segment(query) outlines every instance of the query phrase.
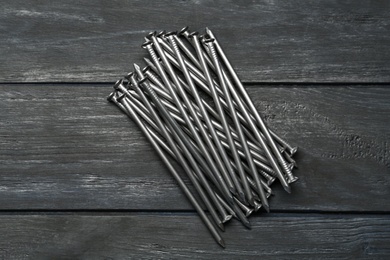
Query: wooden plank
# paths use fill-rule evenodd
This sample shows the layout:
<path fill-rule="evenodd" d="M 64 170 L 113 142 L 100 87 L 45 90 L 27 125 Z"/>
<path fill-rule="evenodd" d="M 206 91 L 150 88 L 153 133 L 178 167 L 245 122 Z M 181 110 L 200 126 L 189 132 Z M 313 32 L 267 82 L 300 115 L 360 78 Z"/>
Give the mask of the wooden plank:
<path fill-rule="evenodd" d="M 146 52 L 140 47 L 146 34 L 153 30 L 178 30 L 188 24 L 195 31 L 209 26 L 214 30 L 243 80 L 249 82 L 390 82 L 390 3 L 386 1 L 302 1 L 296 0 L 239 2 L 213 1 L 117 1 L 113 2 L 69 1 L 30 1 L 8 1 L 2 4 L 0 15 L 0 82 L 112 82 L 129 72 L 133 62 L 141 62 Z"/>
<path fill-rule="evenodd" d="M 0 256 L 4 259 L 161 259 L 258 259 L 263 256 L 269 259 L 327 259 L 331 258 L 376 259 L 387 259 L 390 254 L 390 220 L 388 216 L 364 216 L 349 215 L 327 216 L 306 214 L 302 215 L 290 215 L 274 214 L 264 217 L 252 218 L 252 230 L 245 229 L 238 221 L 234 220 L 229 224 L 223 236 L 226 242 L 226 249 L 220 248 L 213 240 L 198 218 L 192 214 L 174 214 L 165 215 L 148 213 L 110 216 L 50 215 L 24 215 L 13 216 L 1 215 L 0 220 Z"/>
<path fill-rule="evenodd" d="M 133 123 L 114 106 L 104 99 L 111 90 L 110 86 L 36 84 L 32 85 L 0 85 L 0 204 L 0 209 L 26 209 L 69 210 L 76 209 L 185 210 L 192 209 L 153 150 Z M 274 189 L 276 195 L 271 200 L 271 210 L 346 211 L 389 211 L 390 181 L 389 137 L 390 90 L 387 86 L 379 87 L 299 87 L 263 86 L 248 89 L 258 108 L 273 129 L 299 147 L 297 158 L 300 167 L 295 173 L 301 179 L 293 185 L 293 193 L 289 195 L 280 189 L 279 183 Z"/>

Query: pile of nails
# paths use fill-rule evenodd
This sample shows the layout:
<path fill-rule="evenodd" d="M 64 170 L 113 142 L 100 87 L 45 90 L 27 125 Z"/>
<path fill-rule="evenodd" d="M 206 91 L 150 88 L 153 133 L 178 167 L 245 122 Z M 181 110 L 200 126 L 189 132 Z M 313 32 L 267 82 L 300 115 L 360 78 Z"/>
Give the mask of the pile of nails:
<path fill-rule="evenodd" d="M 290 184 L 298 179 L 291 173 L 296 164 L 292 157 L 297 149 L 289 144 L 266 126 L 214 34 L 207 27 L 203 36 L 196 32 L 190 33 L 186 27 L 179 32 L 154 32 L 149 34 L 142 46 L 149 53 L 150 59 L 144 58 L 147 66 L 142 69 L 134 63 L 134 71 L 115 83 L 113 92 L 109 95 L 108 100 L 114 103 L 135 122 L 154 148 L 216 241 L 224 248 L 225 243 L 218 230 L 224 230 L 224 224 L 233 217 L 238 219 L 245 227 L 250 228 L 250 223 L 247 218 L 252 212 L 262 208 L 268 212 L 269 208 L 268 200 L 272 192 L 270 186 L 277 178 L 286 191 L 290 193 Z M 195 193 L 186 184 L 187 179 L 192 183 Z"/>

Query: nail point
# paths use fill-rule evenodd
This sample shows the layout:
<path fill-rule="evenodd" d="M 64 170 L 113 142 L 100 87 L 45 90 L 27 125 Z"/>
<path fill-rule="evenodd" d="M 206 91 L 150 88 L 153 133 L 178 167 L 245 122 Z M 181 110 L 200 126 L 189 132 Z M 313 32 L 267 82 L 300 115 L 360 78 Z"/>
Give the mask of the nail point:
<path fill-rule="evenodd" d="M 225 244 L 224 240 L 222 239 L 221 238 L 218 242 L 221 247 L 225 248 L 226 247 Z"/>
<path fill-rule="evenodd" d="M 251 229 L 251 224 L 249 220 L 244 221 L 242 222 L 245 227 L 249 229 Z"/>
<path fill-rule="evenodd" d="M 270 212 L 270 208 L 268 204 L 269 203 L 263 203 L 263 206 L 264 208 L 267 212 L 268 214 Z"/>

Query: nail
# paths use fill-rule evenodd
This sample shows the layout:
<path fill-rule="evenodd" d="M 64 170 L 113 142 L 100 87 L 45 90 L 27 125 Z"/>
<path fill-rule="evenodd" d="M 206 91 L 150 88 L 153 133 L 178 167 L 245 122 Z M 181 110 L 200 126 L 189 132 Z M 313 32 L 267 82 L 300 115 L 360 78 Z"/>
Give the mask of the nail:
<path fill-rule="evenodd" d="M 196 159 L 204 169 L 208 176 L 220 191 L 223 192 L 222 189 L 209 168 L 208 167 L 201 154 L 201 152 L 195 143 L 193 143 L 189 138 L 189 142 L 190 141 L 192 146 L 189 147 L 191 152 L 195 157 Z M 170 112 L 170 115 L 177 121 L 185 124 L 184 120 L 180 117 L 177 116 L 177 115 Z M 186 128 L 181 129 L 186 132 L 189 136 L 192 136 L 191 132 Z M 141 109 L 142 109 L 148 113 L 147 109 L 145 108 L 144 107 L 142 103 L 138 105 Z M 160 100 L 164 106 L 168 105 L 164 100 Z M 140 78 L 144 79 L 144 78 L 143 74 Z M 135 99 L 134 102 L 138 102 Z"/>
<path fill-rule="evenodd" d="M 259 153 L 264 152 L 251 141 L 247 140 L 249 146 L 252 154 L 260 161 L 268 164 L 268 160 Z M 149 70 L 145 70 L 145 74 L 151 79 L 151 81 L 162 88 L 164 87 L 162 82 Z M 217 134 L 222 138 L 226 139 L 224 132 L 223 126 L 217 122 L 211 119 L 213 126 L 217 128 Z M 210 114 L 217 119 L 220 120 L 219 114 L 212 108 L 208 105 L 206 101 L 202 100 L 202 102 L 205 107 Z M 230 127 L 230 129 L 232 136 L 236 141 L 235 142 L 236 146 L 240 149 L 242 149 L 241 145 L 239 142 L 240 140 L 234 128 Z M 148 68 L 155 71 L 157 70 L 151 62 L 146 57 L 144 61 L 148 64 Z M 179 77 L 179 80 L 183 87 L 188 90 L 191 91 L 189 86 L 183 82 Z M 274 171 L 269 168 L 264 169 L 270 172 Z M 180 114 L 180 112 L 175 110 L 171 110 L 176 113 Z"/>
<path fill-rule="evenodd" d="M 216 207 L 220 213 L 222 218 L 222 222 L 223 224 L 230 220 L 233 217 L 237 217 L 236 214 L 230 206 L 216 193 L 215 194 L 220 204 Z M 165 142 L 164 140 L 148 127 L 146 126 L 152 136 L 165 151 L 171 156 L 177 160 L 176 156 L 171 149 Z M 151 120 L 147 115 L 145 118 L 145 113 L 143 117 L 141 114 L 141 117 L 145 120 L 149 122 Z M 125 109 L 121 104 L 122 108 L 126 114 L 127 112 Z M 161 134 L 161 132 L 159 128 L 158 128 L 157 132 Z M 221 210 L 219 210 L 219 206 L 223 206 Z M 228 215 L 225 210 L 225 208 L 229 213 Z M 134 109 L 138 109 L 135 105 Z"/>
<path fill-rule="evenodd" d="M 268 193 L 272 193 L 271 189 L 267 186 L 268 183 L 268 185 L 272 183 L 275 179 L 267 174 L 263 171 L 260 170 L 259 173 L 263 176 L 268 180 L 267 184 L 265 184 L 261 179 L 261 183 Z M 253 175 L 253 173 L 243 162 L 243 166 L 245 170 L 246 171 L 252 175 Z M 147 111 L 147 109 L 142 107 L 144 106 L 141 104 L 138 105 L 138 106 L 145 111 Z M 254 182 L 249 179 L 247 180 L 252 182 L 251 183 L 252 187 L 256 187 L 255 186 Z M 227 143 L 223 142 L 224 146 L 228 146 Z M 235 166 L 233 161 L 231 161 L 231 163 L 232 164 L 234 168 Z M 195 145 L 193 146 L 197 148 L 196 144 L 192 144 Z M 173 116 L 176 114 L 170 114 Z M 183 119 L 179 118 L 176 120 L 180 119 L 181 120 Z M 190 133 L 189 133 L 187 134 L 192 134 Z"/>
<path fill-rule="evenodd" d="M 173 78 L 173 79 L 177 79 L 173 70 L 170 66 L 170 65 L 165 55 L 165 54 L 161 48 L 160 46 L 160 51 L 159 53 L 162 60 L 165 60 L 164 63 L 166 66 L 168 70 Z M 230 189 L 234 191 L 234 194 L 236 194 L 236 189 L 235 189 L 231 179 L 227 175 L 226 173 L 222 172 L 223 177 L 224 175 L 225 180 L 229 185 Z M 179 82 L 175 82 L 177 86 L 181 84 Z M 181 68 L 180 63 L 178 67 Z M 157 65 L 156 63 L 155 61 L 155 65 Z"/>
<path fill-rule="evenodd" d="M 195 161 L 185 145 L 174 131 L 171 132 L 173 139 L 166 129 L 164 124 L 162 120 L 157 114 L 155 110 L 150 103 L 139 87 L 133 75 L 130 78 L 132 88 L 137 92 L 140 97 L 158 126 L 161 130 L 163 135 L 174 152 L 181 165 L 184 169 L 196 189 L 200 195 L 207 208 L 218 226 L 224 231 L 224 228 L 221 221 L 218 217 L 216 212 L 211 204 L 211 203 L 196 179 L 191 169 L 181 153 L 178 149 L 174 140 L 175 139 L 182 150 L 191 164 L 192 168 L 199 178 L 201 183 L 205 188 L 207 192 L 214 202 L 214 203 L 218 203 L 218 202 L 206 179 Z M 129 94 L 125 88 L 125 92 L 128 96 Z M 119 88 L 123 89 L 122 87 Z"/>
<path fill-rule="evenodd" d="M 263 196 L 263 201 L 265 198 L 265 196 Z M 265 204 L 267 205 L 266 201 Z M 179 68 L 181 67 L 179 66 L 178 66 Z M 284 181 L 284 176 L 283 179 Z M 171 61 L 172 61 L 172 60 L 171 59 Z M 259 184 L 259 186 L 260 186 L 260 185 Z"/>
<path fill-rule="evenodd" d="M 193 63 L 195 65 L 200 69 L 201 69 L 200 64 L 198 60 L 195 56 L 192 51 L 190 51 L 186 44 L 177 36 L 174 36 L 177 43 L 180 48 Z"/>
<path fill-rule="evenodd" d="M 259 173 L 267 179 L 267 184 L 271 184 L 276 179 L 265 172 L 261 170 L 259 170 Z M 186 124 L 185 123 L 182 118 L 179 117 L 171 111 L 170 114 L 172 116 L 177 120 L 184 124 Z M 226 142 L 222 141 L 223 146 L 227 147 L 225 148 L 230 148 L 228 144 Z M 247 172 L 251 172 L 252 175 L 252 173 L 249 169 L 244 163 L 243 166 Z M 238 151 L 241 156 L 243 156 L 244 159 L 245 157 L 245 155 L 240 151 Z M 261 163 L 256 160 L 254 160 L 255 163 L 260 165 L 261 167 Z M 169 104 L 167 104 L 162 100 L 161 100 L 164 105 L 166 106 Z M 234 166 L 235 168 L 234 162 L 232 162 Z M 187 133 L 190 134 L 191 136 L 191 133 Z M 143 77 L 144 76 L 140 77 L 143 78 Z M 167 107 L 168 109 L 170 108 L 168 107 Z M 248 200 L 251 201 L 251 199 Z M 160 84 L 159 82 L 158 84 Z M 176 113 L 178 113 L 177 111 Z M 263 167 L 265 167 L 264 165 Z M 141 105 L 142 107 L 142 104 Z M 146 111 L 146 108 L 145 109 Z"/>
<path fill-rule="evenodd" d="M 149 113 L 149 112 L 145 106 L 136 99 L 131 99 L 129 103 L 130 103 L 132 107 L 151 127 L 161 135 L 163 135 L 160 128 L 158 127 L 154 121 L 150 118 Z M 164 149 L 169 152 L 169 154 L 175 157 L 175 156 L 168 146 L 166 146 L 165 141 L 163 141 L 152 131 L 150 131 L 151 135 L 155 138 Z M 217 209 L 218 209 L 221 215 L 223 220 L 230 217 L 228 216 L 224 210 L 220 210 L 220 205 L 217 205 Z M 121 109 L 126 113 L 128 112 L 124 109 L 124 107 L 119 104 Z M 218 186 L 218 184 L 216 180 L 211 179 L 214 184 Z M 197 156 L 200 157 L 200 153 L 197 154 Z M 138 94 L 134 93 L 134 97 Z M 212 176 L 213 175 L 209 176 L 211 178 Z"/>
<path fill-rule="evenodd" d="M 269 173 L 275 175 L 274 171 L 262 162 L 269 163 L 266 159 L 251 149 L 250 151 L 254 157 L 253 159 L 255 164 L 262 169 L 260 172 L 267 179 L 269 183 L 272 183 L 275 179 L 271 176 L 266 173 Z M 167 108 L 170 112 L 171 116 L 172 116 L 180 123 L 186 125 L 186 123 L 180 116 L 180 112 L 176 108 L 165 101 L 161 100 L 162 102 Z M 224 140 L 220 140 L 223 146 L 231 151 L 231 147 L 226 143 L 226 136 L 222 133 L 223 129 L 222 125 L 221 125 L 215 121 L 211 120 L 213 126 L 218 127 L 217 135 Z M 154 90 L 161 90 L 157 86 L 163 89 L 163 83 L 158 80 L 149 70 L 144 70 L 149 79 L 157 85 L 156 87 L 151 84 Z M 242 148 L 241 144 L 235 141 L 236 146 L 239 148 L 237 152 L 242 158 L 247 159 L 248 157 L 242 152 Z M 231 127 L 232 136 L 238 141 L 238 137 Z M 251 148 L 256 149 L 252 145 Z M 165 98 L 167 96 L 161 95 Z M 211 139 L 214 137 L 210 135 Z M 249 141 L 246 143 L 251 144 Z M 206 124 L 205 127 L 208 128 Z"/>
<path fill-rule="evenodd" d="M 215 68 L 222 88 L 224 92 L 228 92 L 226 84 L 224 78 L 223 78 L 220 66 L 219 61 L 215 52 L 213 40 L 208 40 L 207 45 L 209 49 L 211 58 L 213 62 Z M 260 196 L 262 203 L 264 207 L 265 208 L 269 210 L 269 207 L 265 193 L 262 186 L 261 185 L 259 177 L 257 173 L 257 170 L 252 159 L 251 160 L 247 160 L 250 166 L 252 171 L 254 171 L 253 175 L 255 180 L 256 185 L 258 194 Z M 207 71 L 207 66 L 206 66 L 203 61 L 202 65 L 204 69 L 205 75 L 211 76 L 210 75 Z M 198 53 L 198 58 L 201 59 L 203 58 L 201 53 L 199 51 Z M 209 87 L 214 87 L 214 86 L 213 82 L 209 82 Z M 248 149 L 247 152 L 246 156 L 251 156 L 251 155 Z M 199 43 L 197 43 L 194 39 L 195 44 L 199 46 Z M 201 46 L 195 48 L 198 50 Z M 241 144 L 245 146 L 245 143 L 244 142 Z M 226 97 L 227 102 L 229 102 L 227 99 Z"/>
<path fill-rule="evenodd" d="M 192 133 L 196 139 L 199 147 L 205 155 L 209 154 L 204 144 L 194 127 L 182 105 L 174 89 L 170 83 L 168 77 L 160 63 L 158 58 L 149 42 L 148 44 L 143 44 L 147 49 L 153 61 L 159 72 L 159 74 L 163 81 L 165 85 L 166 85 L 175 101 L 175 102 Z M 214 162 L 212 161 L 210 156 L 209 156 L 205 156 L 208 163 L 213 171 L 214 175 L 216 176 L 222 187 L 228 186 L 230 191 L 234 194 L 236 191 L 232 182 L 225 172 L 219 172 Z M 151 38 L 156 49 L 169 72 L 173 79 L 176 86 L 180 86 L 175 73 L 169 63 L 161 47 L 157 41 L 155 36 L 152 36 Z"/>
<path fill-rule="evenodd" d="M 215 196 L 215 192 L 212 191 L 208 183 L 208 182 L 199 168 L 196 162 L 192 159 L 190 161 L 195 172 L 198 177 L 199 177 L 200 181 L 205 187 L 210 197 L 220 213 L 223 217 L 222 222 L 226 219 L 226 213 Z M 149 102 L 147 98 L 142 92 L 138 85 L 135 81 L 133 77 L 131 79 L 133 83 L 132 86 L 139 95 L 150 112 L 159 122 L 159 127 L 164 130 L 165 128 L 162 121 L 158 119 L 158 116 L 151 104 Z M 141 82 L 146 79 L 146 78 L 137 64 L 134 64 L 134 68 Z M 168 131 L 163 131 L 163 136 L 168 135 L 167 141 L 173 146 L 174 141 L 169 137 Z M 186 149 L 182 148 L 183 151 L 188 158 L 190 156 L 190 152 Z M 183 160 L 179 154 L 178 158 L 181 164 L 185 164 L 187 163 Z M 181 142 L 179 147 L 185 146 L 183 142 Z M 174 133 L 173 133 L 176 137 L 176 139 L 181 139 Z"/>
<path fill-rule="evenodd" d="M 187 48 L 186 44 L 183 43 L 179 37 L 177 37 L 177 40 L 180 47 L 195 65 L 200 69 L 201 69 L 200 63 L 199 62 L 188 48 Z M 193 46 L 195 44 L 194 43 L 190 33 L 188 31 L 188 25 L 187 27 L 183 28 L 178 35 L 184 35 L 189 42 L 191 42 Z M 213 63 L 205 52 L 202 49 L 202 54 L 204 58 L 210 67 L 215 71 L 215 68 Z M 286 142 L 278 136 L 274 132 L 270 131 L 271 135 L 272 135 L 279 140 L 280 140 L 281 144 L 287 147 L 292 147 Z M 245 119 L 238 113 L 238 115 L 240 119 L 244 123 L 246 123 Z M 227 80 L 228 82 L 228 79 L 225 74 L 223 71 L 223 73 L 226 81 Z M 190 39 L 193 41 L 189 41 Z M 252 114 L 251 117 L 253 117 Z"/>
<path fill-rule="evenodd" d="M 196 44 L 197 43 L 195 48 L 202 67 L 203 68 L 210 87 L 212 88 L 213 98 L 218 111 L 227 140 L 234 160 L 244 188 L 246 197 L 248 200 L 252 200 L 250 189 L 245 177 L 245 173 L 243 167 L 242 167 L 240 158 L 238 154 L 236 145 L 233 139 L 227 120 L 226 116 L 218 97 L 213 83 L 210 74 L 208 73 L 207 66 L 201 52 L 198 38 L 197 34 L 190 34 Z M 233 106 L 229 91 L 226 86 L 224 79 L 221 72 L 220 67 L 216 66 L 217 70 L 217 75 L 220 82 L 221 87 L 227 103 L 231 118 L 232 118 L 239 137 L 241 143 L 245 145 L 247 141 L 243 134 L 242 129 L 237 117 L 236 112 Z"/>
<path fill-rule="evenodd" d="M 191 203 L 194 207 L 204 223 L 209 230 L 212 235 L 217 242 L 219 244 L 223 247 L 225 247 L 225 243 L 217 230 L 206 215 L 198 202 L 192 194 L 173 166 L 170 162 L 166 155 L 160 147 L 154 140 L 144 125 L 141 120 L 133 110 L 128 105 L 124 105 L 126 109 L 148 140 L 152 145 L 162 160 L 169 170 L 172 175 Z M 115 103 L 119 103 L 116 98 L 115 94 L 109 96 L 109 100 Z"/>
<path fill-rule="evenodd" d="M 222 171 L 226 171 L 229 173 L 230 177 L 233 182 L 239 196 L 245 201 L 245 196 L 241 186 L 235 175 L 234 171 L 231 166 L 228 158 L 222 145 L 220 144 L 219 139 L 216 134 L 206 111 L 201 100 L 197 90 L 189 74 L 187 67 L 184 62 L 178 46 L 174 35 L 166 35 L 169 40 L 173 49 L 182 71 L 194 97 L 199 108 L 203 118 L 206 122 L 209 131 L 214 137 L 214 144 L 210 139 L 208 134 L 203 126 L 203 124 L 197 116 L 195 112 L 191 113 L 194 120 L 197 126 L 201 133 L 203 138 L 206 142 L 212 154 L 212 155 Z M 179 88 L 181 94 L 185 103 L 191 112 L 191 105 L 183 89 Z M 219 149 L 217 149 L 220 151 L 219 155 L 214 145 L 215 143 Z"/>
<path fill-rule="evenodd" d="M 240 111 L 247 115 L 247 120 L 250 124 L 252 129 L 265 152 L 267 157 L 278 176 L 278 178 L 281 182 L 285 190 L 290 193 L 291 189 L 288 184 L 285 180 L 282 172 L 278 164 L 274 158 L 276 155 L 277 160 L 281 165 L 290 180 L 291 176 L 291 171 L 289 170 L 285 161 L 282 157 L 272 138 L 269 133 L 267 128 L 255 107 L 254 107 L 253 103 L 234 70 L 211 31 L 207 27 L 206 30 L 207 34 L 215 40 L 208 45 L 210 46 L 215 47 L 223 61 L 233 79 L 240 91 L 241 95 L 246 102 L 253 116 L 254 115 L 257 122 L 266 139 L 270 145 L 272 151 L 273 149 L 274 156 L 270 150 L 264 139 L 261 137 L 260 133 L 250 118 L 248 112 Z"/>
<path fill-rule="evenodd" d="M 211 91 L 207 85 L 207 81 L 204 75 L 195 67 L 188 60 L 184 60 L 186 65 L 189 67 L 191 76 L 202 89 L 212 97 Z M 173 56 L 173 51 L 169 45 L 164 41 L 158 38 L 159 41 L 165 50 L 165 54 L 172 64 L 180 70 L 180 66 L 176 60 Z M 223 93 L 221 89 L 220 89 L 215 81 L 213 81 L 216 87 L 216 89 L 219 95 L 219 98 L 224 108 L 229 109 L 223 97 Z M 253 142 L 257 139 L 251 135 L 252 134 L 244 128 L 243 129 L 246 134 Z M 154 65 L 150 64 L 150 61 L 146 58 L 144 58 L 145 62 L 155 71 L 157 70 Z M 245 120 L 242 115 L 238 113 L 240 120 L 246 124 L 247 124 Z M 236 94 L 233 88 L 229 84 L 232 94 Z M 265 138 L 262 133 L 259 133 L 262 138 Z M 245 109 L 245 104 L 242 104 L 244 111 Z M 235 99 L 239 98 L 238 95 L 235 95 Z M 228 84 L 231 82 L 227 80 Z M 249 116 L 252 115 L 247 112 Z M 284 149 L 283 146 L 279 148 Z M 223 76 L 227 79 L 226 75 Z M 260 148 L 257 150 L 262 151 Z M 278 177 L 282 179 L 282 176 Z M 287 183 L 284 181 L 285 185 Z M 237 106 L 236 104 L 233 105 Z M 238 110 L 241 111 L 241 109 Z"/>

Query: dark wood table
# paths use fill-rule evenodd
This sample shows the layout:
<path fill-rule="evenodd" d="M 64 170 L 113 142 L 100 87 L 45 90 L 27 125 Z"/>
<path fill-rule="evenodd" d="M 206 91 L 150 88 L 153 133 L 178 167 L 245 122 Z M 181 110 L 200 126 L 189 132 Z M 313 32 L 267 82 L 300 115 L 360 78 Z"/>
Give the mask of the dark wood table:
<path fill-rule="evenodd" d="M 91 1 L 23 1 L 1 3 L 0 15 L 0 259 L 153 259 L 190 258 L 255 259 L 390 258 L 390 3 L 386 1 L 306 1 L 292 0 L 270 1 Z M 207 26 L 215 32 L 258 108 L 270 127 L 299 148 L 296 159 L 300 167 L 295 172 L 300 179 L 292 187 L 292 195 L 286 194 L 279 185 L 274 185 L 275 196 L 271 199 L 271 213 L 259 212 L 249 218 L 254 228 L 247 230 L 236 219 L 229 223 L 223 236 L 227 245 L 225 250 L 216 244 L 152 148 L 133 122 L 105 100 L 115 81 L 131 70 L 134 62 L 141 63 L 147 52 L 140 47 L 146 34 L 154 30 L 177 30 L 188 24 L 192 30 L 201 30 Z"/>

